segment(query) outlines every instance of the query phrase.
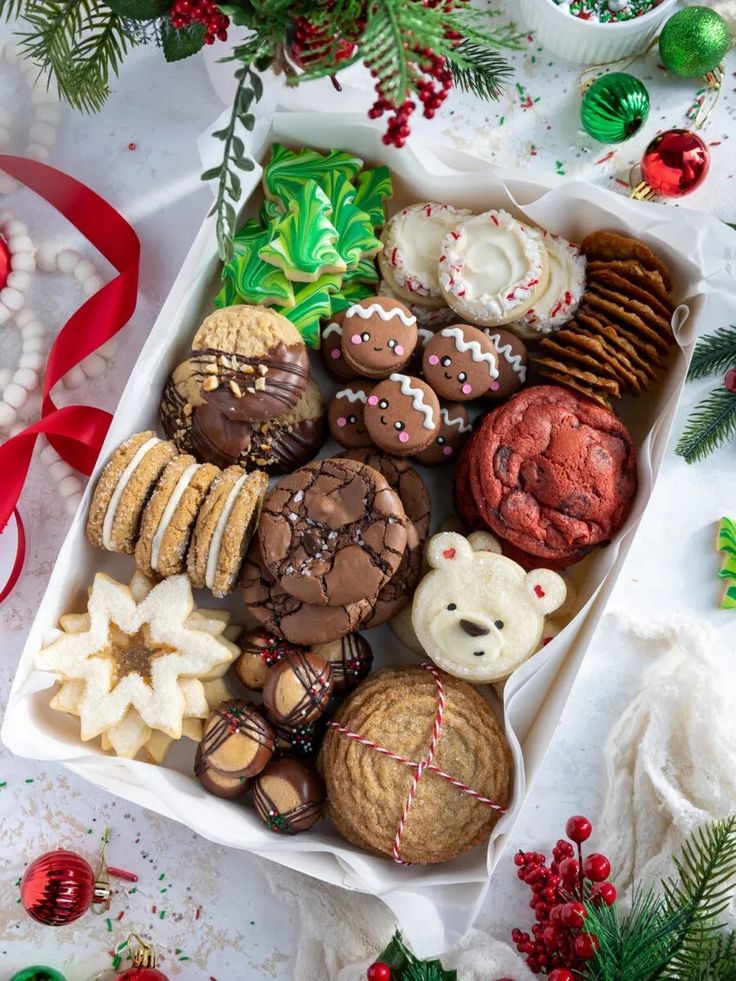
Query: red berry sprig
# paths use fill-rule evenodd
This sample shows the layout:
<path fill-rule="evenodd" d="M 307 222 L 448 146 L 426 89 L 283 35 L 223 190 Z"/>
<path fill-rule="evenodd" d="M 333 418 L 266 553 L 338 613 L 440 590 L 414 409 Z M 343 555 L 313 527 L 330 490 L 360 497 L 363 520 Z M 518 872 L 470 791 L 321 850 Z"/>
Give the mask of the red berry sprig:
<path fill-rule="evenodd" d="M 388 964 L 381 962 L 375 962 L 370 965 L 367 971 L 367 981 L 392 981 L 392 974 L 391 969 Z"/>
<path fill-rule="evenodd" d="M 574 981 L 573 971 L 580 971 L 586 962 L 594 956 L 599 943 L 594 934 L 585 931 L 586 901 L 611 905 L 616 901 L 616 888 L 607 880 L 612 868 L 606 856 L 596 852 L 583 858 L 582 845 L 592 834 L 592 824 L 584 816 L 573 816 L 566 824 L 567 840 L 559 839 L 552 850 L 553 860 L 548 866 L 543 853 L 519 851 L 514 857 L 518 877 L 533 890 L 530 906 L 535 912 L 535 922 L 528 933 L 516 928 L 512 932 L 512 939 L 518 951 L 526 956 L 526 962 L 532 973 L 547 975 L 551 981 Z"/>
<path fill-rule="evenodd" d="M 215 40 L 226 41 L 228 36 L 227 29 L 230 23 L 229 18 L 220 12 L 216 3 L 211 0 L 175 0 L 169 11 L 172 28 L 179 30 L 196 22 L 203 24 L 205 28 L 204 43 L 209 45 L 213 44 Z"/>

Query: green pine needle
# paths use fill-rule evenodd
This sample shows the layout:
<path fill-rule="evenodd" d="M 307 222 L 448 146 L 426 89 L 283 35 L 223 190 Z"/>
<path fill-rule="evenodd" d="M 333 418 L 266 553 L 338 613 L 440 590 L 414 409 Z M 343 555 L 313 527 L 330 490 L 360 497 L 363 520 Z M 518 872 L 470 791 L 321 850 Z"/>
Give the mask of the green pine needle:
<path fill-rule="evenodd" d="M 503 83 L 507 81 L 513 72 L 511 68 L 499 53 L 465 38 L 450 55 L 450 64 L 453 75 L 454 84 L 461 90 L 472 93 L 478 97 L 490 100 L 500 97 Z"/>
<path fill-rule="evenodd" d="M 732 325 L 726 328 L 720 328 L 713 333 L 699 340 L 696 345 L 688 372 L 688 380 L 695 380 L 723 372 L 732 367 L 736 367 L 736 327 Z"/>
<path fill-rule="evenodd" d="M 707 398 L 699 403 L 688 419 L 686 426 L 674 450 L 690 464 L 703 459 L 724 443 L 736 437 L 736 395 L 722 387 L 711 392 Z"/>

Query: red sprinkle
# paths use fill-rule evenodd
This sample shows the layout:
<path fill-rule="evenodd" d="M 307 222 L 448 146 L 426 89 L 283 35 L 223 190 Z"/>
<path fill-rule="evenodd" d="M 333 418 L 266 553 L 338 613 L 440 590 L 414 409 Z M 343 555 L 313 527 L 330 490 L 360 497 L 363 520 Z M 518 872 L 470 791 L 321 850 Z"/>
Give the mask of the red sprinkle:
<path fill-rule="evenodd" d="M 116 878 L 131 882 L 135 882 L 139 881 L 138 875 L 132 872 L 114 867 L 107 867 L 108 874 Z"/>
<path fill-rule="evenodd" d="M 116 919 L 118 920 L 116 921 L 120 921 L 124 918 L 125 912 L 125 911 L 121 911 L 118 915 Z"/>
<path fill-rule="evenodd" d="M 198 920 L 200 917 L 202 912 L 201 907 L 198 907 L 195 912 L 195 920 Z"/>
<path fill-rule="evenodd" d="M 614 157 L 616 152 L 615 150 L 612 150 L 606 154 L 602 157 L 596 161 L 596 165 L 602 164 L 608 161 Z"/>
<path fill-rule="evenodd" d="M 499 221 L 496 215 L 492 213 L 491 218 L 492 220 L 496 226 L 499 226 Z"/>
<path fill-rule="evenodd" d="M 134 142 L 128 143 L 128 147 L 129 151 L 135 151 L 137 148 L 137 144 Z"/>

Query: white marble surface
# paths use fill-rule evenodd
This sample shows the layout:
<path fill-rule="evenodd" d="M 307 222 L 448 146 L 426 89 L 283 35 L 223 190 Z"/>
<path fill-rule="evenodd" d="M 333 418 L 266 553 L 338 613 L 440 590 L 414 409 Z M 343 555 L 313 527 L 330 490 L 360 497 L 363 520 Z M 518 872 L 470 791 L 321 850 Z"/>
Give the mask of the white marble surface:
<path fill-rule="evenodd" d="M 0 747 L 0 979 L 33 962 L 54 965 L 72 981 L 85 981 L 110 965 L 109 949 L 133 928 L 156 941 L 167 976 L 185 979 L 290 979 L 295 926 L 290 910 L 279 906 L 270 895 L 258 861 L 243 853 L 227 851 L 199 838 L 182 827 L 101 793 L 60 768 L 12 758 Z M 210 200 L 200 184 L 195 139 L 220 110 L 200 60 L 164 67 L 156 51 L 142 51 L 133 56 L 104 114 L 90 119 L 64 111 L 52 162 L 88 183 L 118 207 L 137 228 L 143 248 L 140 307 L 122 337 L 119 355 L 106 375 L 75 392 L 73 398 L 112 408 Z M 527 897 L 517 882 L 509 859 L 517 847 L 545 847 L 558 836 L 569 813 L 597 813 L 603 793 L 602 747 L 611 724 L 629 698 L 643 667 L 631 656 L 610 612 L 600 625 L 543 768 L 493 883 L 478 924 L 501 938 L 514 925 L 529 924 Z M 733 633 L 735 616 L 718 610 L 717 556 L 713 548 L 714 522 L 733 507 L 732 477 L 736 448 L 730 445 L 701 466 L 690 468 L 670 452 L 609 608 L 644 618 L 668 618 L 676 612 L 700 616 Z M 436 131 L 462 148 L 508 164 L 527 157 L 523 144 L 534 143 L 543 166 L 556 168 L 563 128 L 571 162 L 581 159 L 583 172 L 598 177 L 589 150 L 579 157 L 574 148 L 589 143 L 576 133 L 570 90 L 576 72 L 555 67 L 543 71 L 528 51 L 516 57 L 524 81 L 545 95 L 545 109 L 522 110 L 513 91 L 507 99 L 504 128 L 494 128 L 502 107 L 473 111 L 474 101 L 463 97 L 444 111 Z M 54 930 L 34 924 L 18 907 L 16 882 L 25 864 L 46 849 L 63 844 L 93 856 L 100 831 L 108 823 L 114 830 L 109 859 L 140 874 L 137 892 L 116 897 L 109 931 L 105 920 L 89 915 L 72 927 Z M 30 540 L 26 571 L 17 589 L 0 610 L 0 706 L 4 703 L 19 652 L 68 520 L 38 459 L 21 502 Z M 50 235 L 66 242 L 73 238 L 51 212 L 22 191 L 11 204 L 39 242 Z M 81 299 L 61 280 L 44 282 L 31 299 L 57 325 Z M 674 427 L 679 431 L 688 410 L 709 386 L 707 382 L 688 387 Z M 16 100 L 18 76 L 4 64 L 0 70 L 0 91 L 5 99 Z M 725 180 L 736 165 L 730 146 L 722 142 L 715 165 Z M 14 356 L 14 338 L 0 332 L 0 366 Z M 678 82 L 672 105 L 673 118 L 686 100 Z M 711 177 L 710 199 L 691 202 L 707 208 L 721 182 Z M 24 102 L 19 102 L 16 118 L 24 118 Z"/>

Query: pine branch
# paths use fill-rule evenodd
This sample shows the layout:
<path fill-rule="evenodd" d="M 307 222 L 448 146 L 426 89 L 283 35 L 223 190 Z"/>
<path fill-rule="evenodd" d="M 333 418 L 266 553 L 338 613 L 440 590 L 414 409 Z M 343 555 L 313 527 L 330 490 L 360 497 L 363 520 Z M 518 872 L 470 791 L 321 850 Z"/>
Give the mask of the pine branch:
<path fill-rule="evenodd" d="M 707 949 L 698 968 L 689 972 L 685 981 L 736 981 L 736 930 L 727 934 L 717 936 Z"/>
<path fill-rule="evenodd" d="M 26 6 L 33 0 L 0 0 L 0 20 L 9 21 L 18 19 L 23 16 Z"/>
<path fill-rule="evenodd" d="M 703 459 L 725 442 L 736 437 L 736 395 L 722 387 L 715 390 L 697 406 L 687 421 L 686 426 L 674 450 L 690 464 Z"/>
<path fill-rule="evenodd" d="M 736 327 L 732 326 L 725 328 L 720 328 L 712 334 L 700 339 L 696 345 L 688 372 L 687 380 L 693 380 L 724 372 L 731 367 L 736 367 Z"/>
<path fill-rule="evenodd" d="M 491 100 L 500 97 L 502 86 L 512 74 L 512 69 L 504 59 L 495 51 L 483 46 L 476 41 L 465 39 L 448 56 L 455 86 L 464 91 L 471 92 L 478 97 Z"/>

